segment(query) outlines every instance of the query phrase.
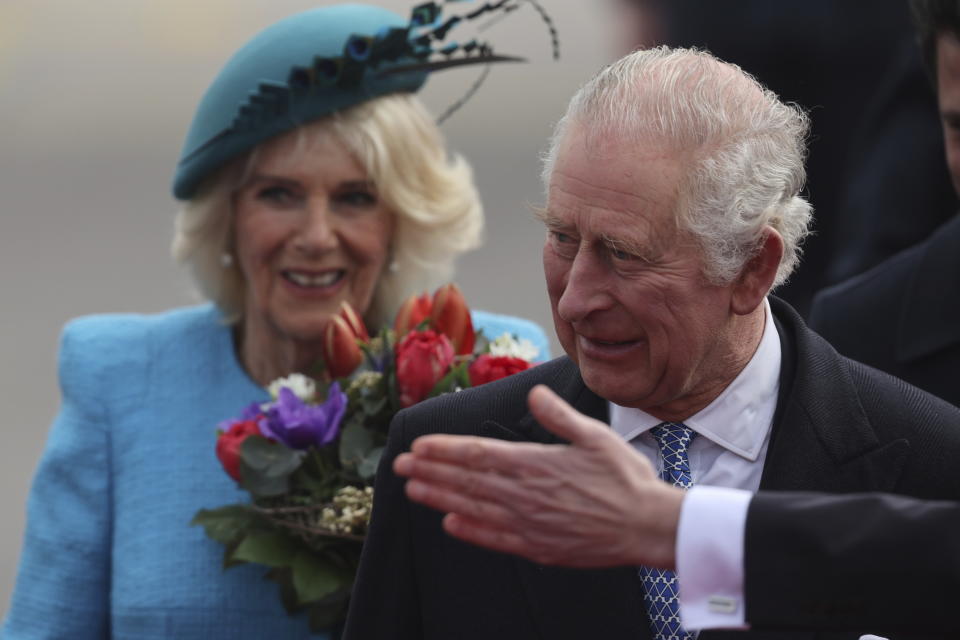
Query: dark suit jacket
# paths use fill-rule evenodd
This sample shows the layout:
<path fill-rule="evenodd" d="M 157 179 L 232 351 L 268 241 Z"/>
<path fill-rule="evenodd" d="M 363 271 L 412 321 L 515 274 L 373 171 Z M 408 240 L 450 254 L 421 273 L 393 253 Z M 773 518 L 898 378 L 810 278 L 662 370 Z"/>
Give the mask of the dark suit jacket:
<path fill-rule="evenodd" d="M 960 595 L 960 502 L 923 501 L 886 494 L 837 496 L 797 493 L 779 494 L 760 492 L 751 503 L 747 521 L 745 552 L 747 614 L 754 627 L 797 628 L 865 628 L 939 631 L 940 636 L 960 637 L 960 618 L 956 614 L 957 600 Z"/>
<path fill-rule="evenodd" d="M 528 414 L 525 395 L 534 384 L 547 384 L 582 413 L 607 421 L 607 403 L 586 388 L 575 365 L 565 357 L 509 378 L 415 406 L 397 415 L 376 483 L 376 501 L 345 634 L 346 640 L 401 639 L 574 639 L 635 640 L 651 637 L 636 569 L 580 570 L 541 566 L 512 556 L 491 552 L 456 541 L 441 531 L 440 514 L 405 499 L 402 481 L 391 471 L 392 460 L 421 434 L 442 432 L 551 443 L 557 441 Z M 927 498 L 960 498 L 960 411 L 904 383 L 842 357 L 807 328 L 787 304 L 772 299 L 783 349 L 781 391 L 761 486 L 767 490 L 866 491 L 899 492 Z M 723 632 L 701 633 L 700 640 L 722 638 Z"/>
<path fill-rule="evenodd" d="M 867 272 L 821 292 L 816 296 L 810 318 L 810 326 L 824 337 L 841 353 L 901 378 L 956 405 L 960 405 L 960 269 L 960 216 L 955 216 L 926 241 L 895 256 Z"/>

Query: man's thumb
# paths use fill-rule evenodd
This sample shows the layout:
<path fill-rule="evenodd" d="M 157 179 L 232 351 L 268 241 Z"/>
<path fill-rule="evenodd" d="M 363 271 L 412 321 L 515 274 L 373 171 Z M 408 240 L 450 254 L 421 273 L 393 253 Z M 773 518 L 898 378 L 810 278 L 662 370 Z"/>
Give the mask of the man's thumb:
<path fill-rule="evenodd" d="M 541 425 L 554 434 L 574 444 L 585 444 L 589 441 L 602 436 L 609 430 L 604 424 L 578 412 L 545 385 L 537 385 L 528 393 L 528 404 L 534 416 Z"/>

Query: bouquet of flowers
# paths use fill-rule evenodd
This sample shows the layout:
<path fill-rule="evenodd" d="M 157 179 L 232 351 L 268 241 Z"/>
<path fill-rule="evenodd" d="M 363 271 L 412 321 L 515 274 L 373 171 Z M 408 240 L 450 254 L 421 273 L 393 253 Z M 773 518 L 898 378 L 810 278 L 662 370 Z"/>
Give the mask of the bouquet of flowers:
<path fill-rule="evenodd" d="M 432 295 L 413 296 L 403 304 L 392 327 L 370 338 L 359 316 L 345 302 L 326 327 L 318 380 L 297 373 L 275 381 L 268 387 L 273 401 L 247 406 L 238 418 L 221 422 L 215 451 L 226 472 L 250 494 L 251 502 L 198 511 L 191 524 L 204 526 L 207 535 L 225 546 L 224 568 L 250 562 L 268 567 L 266 577 L 278 583 L 280 596 L 289 614 L 307 609 L 312 630 L 334 627 L 343 621 L 370 515 L 375 472 L 386 442 L 389 423 L 396 412 L 430 397 L 489 382 L 529 368 L 536 355 L 535 346 L 506 334 L 490 342 L 473 328 L 469 310 L 458 287 L 449 283 Z"/>

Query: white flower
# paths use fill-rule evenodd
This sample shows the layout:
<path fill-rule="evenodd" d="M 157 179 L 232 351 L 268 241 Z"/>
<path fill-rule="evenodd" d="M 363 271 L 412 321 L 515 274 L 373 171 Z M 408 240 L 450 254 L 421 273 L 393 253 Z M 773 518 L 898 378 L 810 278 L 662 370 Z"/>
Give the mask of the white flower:
<path fill-rule="evenodd" d="M 314 380 L 304 375 L 298 373 L 294 373 L 286 377 L 277 379 L 270 383 L 268 390 L 271 396 L 275 400 L 278 398 L 281 388 L 286 388 L 293 392 L 299 399 L 305 402 L 313 401 L 315 398 L 316 388 Z"/>
<path fill-rule="evenodd" d="M 490 353 L 494 356 L 505 356 L 519 358 L 532 363 L 537 357 L 539 353 L 539 349 L 528 339 L 517 339 L 509 333 L 505 333 L 490 342 Z"/>

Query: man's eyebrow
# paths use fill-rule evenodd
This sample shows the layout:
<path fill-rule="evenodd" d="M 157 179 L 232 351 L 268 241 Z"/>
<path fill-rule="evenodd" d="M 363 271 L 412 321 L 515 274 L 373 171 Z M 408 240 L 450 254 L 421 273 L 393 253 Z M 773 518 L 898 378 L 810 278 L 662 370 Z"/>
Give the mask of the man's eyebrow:
<path fill-rule="evenodd" d="M 534 206 L 530 208 L 534 217 L 551 229 L 565 229 L 570 228 L 570 225 L 551 213 L 547 208 Z"/>
<path fill-rule="evenodd" d="M 617 237 L 607 234 L 601 234 L 600 238 L 604 244 L 616 250 L 625 252 L 651 262 L 655 259 L 658 254 L 658 250 L 655 245 L 645 244 L 621 237 Z"/>

